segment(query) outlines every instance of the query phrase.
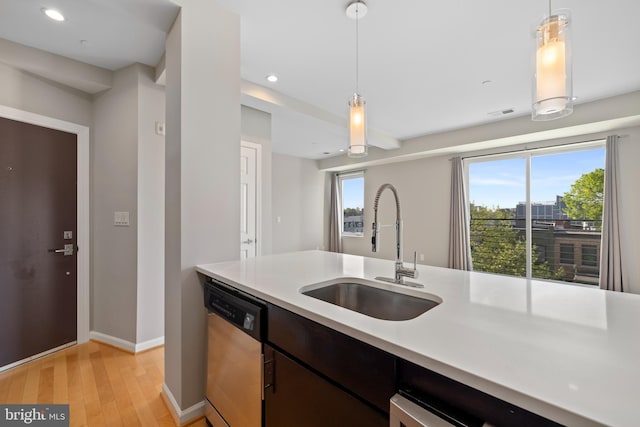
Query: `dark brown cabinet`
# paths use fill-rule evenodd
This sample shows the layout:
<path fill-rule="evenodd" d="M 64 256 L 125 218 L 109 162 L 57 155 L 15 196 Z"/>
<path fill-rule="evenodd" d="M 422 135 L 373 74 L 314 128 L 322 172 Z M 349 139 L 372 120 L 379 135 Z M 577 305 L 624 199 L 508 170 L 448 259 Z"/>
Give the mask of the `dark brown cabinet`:
<path fill-rule="evenodd" d="M 389 422 L 386 415 L 370 407 L 334 384 L 293 360 L 289 357 L 265 344 L 265 358 L 268 368 L 269 386 L 265 391 L 265 427 L 328 427 L 356 426 L 387 427 Z"/>
<path fill-rule="evenodd" d="M 274 305 L 268 304 L 268 325 L 267 340 L 269 345 L 265 347 L 265 384 L 274 383 L 265 392 L 265 418 L 267 427 L 294 426 L 388 426 L 389 399 L 395 392 L 395 358 L 386 352 Z"/>

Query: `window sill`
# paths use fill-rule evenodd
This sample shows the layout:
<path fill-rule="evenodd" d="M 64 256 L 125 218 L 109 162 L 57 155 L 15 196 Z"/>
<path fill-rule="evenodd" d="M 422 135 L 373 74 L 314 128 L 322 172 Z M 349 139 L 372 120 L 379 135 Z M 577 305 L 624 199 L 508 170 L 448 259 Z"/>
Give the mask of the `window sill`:
<path fill-rule="evenodd" d="M 360 238 L 364 237 L 364 233 L 344 233 L 343 232 L 342 237 L 353 237 Z"/>

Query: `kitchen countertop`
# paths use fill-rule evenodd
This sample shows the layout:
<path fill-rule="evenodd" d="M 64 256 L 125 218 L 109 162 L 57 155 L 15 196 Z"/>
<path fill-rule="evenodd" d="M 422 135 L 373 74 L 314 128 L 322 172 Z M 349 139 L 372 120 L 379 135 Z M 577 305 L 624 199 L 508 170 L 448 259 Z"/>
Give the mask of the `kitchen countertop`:
<path fill-rule="evenodd" d="M 392 354 L 563 424 L 585 426 L 592 425 L 637 426 L 640 415 L 640 295 L 604 291 L 590 287 L 418 265 L 419 277 L 413 281 L 424 284 L 424 290 L 380 282 L 375 286 L 417 296 L 431 294 L 442 299 L 442 303 L 414 319 L 403 321 L 380 320 L 301 294 L 301 288 L 338 278 L 373 279 L 377 276 L 393 277 L 394 261 L 319 251 L 306 251 L 197 266 L 199 273 L 221 280 L 262 299 L 384 350 Z"/>

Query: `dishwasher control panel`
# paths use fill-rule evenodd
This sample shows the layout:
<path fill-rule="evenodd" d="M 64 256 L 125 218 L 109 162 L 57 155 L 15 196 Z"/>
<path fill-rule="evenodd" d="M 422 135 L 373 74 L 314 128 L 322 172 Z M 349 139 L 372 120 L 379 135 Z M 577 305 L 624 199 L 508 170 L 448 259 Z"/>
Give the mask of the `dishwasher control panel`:
<path fill-rule="evenodd" d="M 266 307 L 259 301 L 223 283 L 210 279 L 205 282 L 205 306 L 210 313 L 214 313 L 255 338 L 261 340 L 262 336 L 260 328 L 262 314 Z"/>

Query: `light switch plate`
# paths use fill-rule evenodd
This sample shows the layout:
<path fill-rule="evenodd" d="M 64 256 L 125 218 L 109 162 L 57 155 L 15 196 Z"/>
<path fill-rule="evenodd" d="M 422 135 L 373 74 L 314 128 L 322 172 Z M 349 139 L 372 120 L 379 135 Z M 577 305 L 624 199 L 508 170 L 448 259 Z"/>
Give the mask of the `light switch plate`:
<path fill-rule="evenodd" d="M 156 122 L 155 125 L 155 130 L 157 135 L 161 135 L 164 136 L 165 134 L 165 123 L 163 122 Z"/>
<path fill-rule="evenodd" d="M 114 226 L 128 226 L 130 225 L 129 216 L 129 212 L 116 212 L 118 211 L 114 212 Z"/>

